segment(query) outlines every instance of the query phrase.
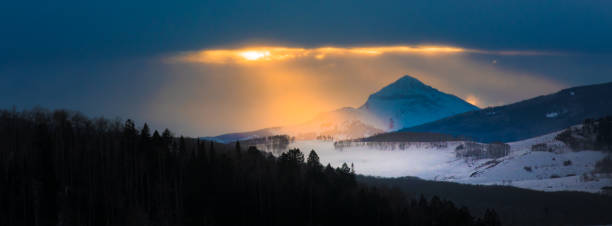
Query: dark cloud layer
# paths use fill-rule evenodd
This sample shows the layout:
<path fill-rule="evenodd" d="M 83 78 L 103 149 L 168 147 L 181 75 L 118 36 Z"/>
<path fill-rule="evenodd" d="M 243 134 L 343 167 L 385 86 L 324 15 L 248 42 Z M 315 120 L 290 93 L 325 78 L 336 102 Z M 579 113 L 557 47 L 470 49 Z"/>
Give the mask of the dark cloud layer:
<path fill-rule="evenodd" d="M 120 55 L 147 55 L 172 51 L 257 42 L 269 42 L 305 46 L 365 44 L 420 44 L 427 43 L 455 45 L 469 48 L 488 49 L 532 49 L 587 53 L 612 53 L 612 4 L 608 1 L 575 1 L 571 0 L 547 1 L 418 1 L 357 1 L 353 0 L 321 1 L 229 1 L 15 1 L 5 2 L 0 10 L 0 24 L 3 29 L 0 45 L 2 59 L 23 58 L 27 59 L 44 58 Z"/>

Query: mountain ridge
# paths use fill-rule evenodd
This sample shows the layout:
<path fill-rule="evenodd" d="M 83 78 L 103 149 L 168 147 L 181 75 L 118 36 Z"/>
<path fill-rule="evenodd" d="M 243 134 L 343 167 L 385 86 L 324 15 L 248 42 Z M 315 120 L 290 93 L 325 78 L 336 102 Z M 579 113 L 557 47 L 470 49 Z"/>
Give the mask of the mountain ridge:
<path fill-rule="evenodd" d="M 588 118 L 597 118 L 612 114 L 612 98 L 604 98 L 612 96 L 612 82 L 567 88 L 551 94 L 543 95 L 509 104 L 455 115 L 419 125 L 402 129 L 398 131 L 421 132 L 432 132 L 466 136 L 482 142 L 511 142 L 541 135 L 565 128 L 579 123 Z"/>

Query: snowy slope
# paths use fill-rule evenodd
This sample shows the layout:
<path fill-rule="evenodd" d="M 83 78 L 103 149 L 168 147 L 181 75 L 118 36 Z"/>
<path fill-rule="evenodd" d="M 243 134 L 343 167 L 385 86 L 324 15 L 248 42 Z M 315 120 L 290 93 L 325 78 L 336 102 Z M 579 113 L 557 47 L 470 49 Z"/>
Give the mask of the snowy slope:
<path fill-rule="evenodd" d="M 379 91 L 369 96 L 365 104 L 359 108 L 375 115 L 382 120 L 388 122 L 388 126 L 385 130 L 394 130 L 425 123 L 433 121 L 453 115 L 469 111 L 478 110 L 478 108 L 455 96 L 441 92 L 436 89 L 429 86 L 412 77 L 406 75 L 393 83 L 383 88 Z"/>
<path fill-rule="evenodd" d="M 599 151 L 582 150 L 577 152 L 573 151 L 563 143 L 553 139 L 560 132 L 556 132 L 536 138 L 510 143 L 511 151 L 509 155 L 505 157 L 497 159 L 495 165 L 489 164 L 485 164 L 487 160 L 482 160 L 475 163 L 476 167 L 473 168 L 473 176 L 469 177 L 464 177 L 457 180 L 459 182 L 475 184 L 492 184 L 509 185 L 526 188 L 549 191 L 566 190 L 571 190 L 595 192 L 599 191 L 603 186 L 608 186 L 612 185 L 612 180 L 609 176 L 592 174 L 595 166 L 596 162 L 604 158 L 607 154 Z M 553 152 L 543 151 L 531 151 L 531 145 L 546 143 L 548 147 L 552 147 Z"/>
<path fill-rule="evenodd" d="M 387 177 L 416 176 L 424 179 L 450 181 L 462 183 L 490 185 L 507 185 L 525 188 L 547 191 L 572 190 L 576 191 L 599 192 L 603 186 L 612 186 L 612 179 L 610 175 L 592 174 L 595 163 L 607 155 L 602 152 L 585 150 L 577 152 L 571 150 L 561 142 L 554 139 L 558 132 L 550 134 L 522 141 L 510 143 L 510 151 L 507 156 L 496 159 L 467 159 L 456 155 L 456 147 L 464 143 L 460 141 L 446 142 L 356 142 L 349 146 L 343 146 L 339 148 L 329 141 L 298 141 L 290 144 L 288 148 L 298 148 L 306 154 L 311 150 L 316 150 L 323 164 L 330 164 L 337 167 L 344 163 L 353 163 L 358 174 Z M 531 151 L 531 145 L 546 143 L 554 152 Z M 571 164 L 563 163 L 569 160 Z"/>

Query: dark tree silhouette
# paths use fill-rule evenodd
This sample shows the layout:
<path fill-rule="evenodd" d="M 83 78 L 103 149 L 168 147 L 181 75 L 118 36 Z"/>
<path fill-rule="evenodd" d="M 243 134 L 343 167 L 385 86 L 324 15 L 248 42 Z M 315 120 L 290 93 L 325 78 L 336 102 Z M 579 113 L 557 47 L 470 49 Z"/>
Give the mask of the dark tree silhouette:
<path fill-rule="evenodd" d="M 320 164 L 319 158 L 315 151 L 313 150 L 312 149 L 308 156 L 307 161 L 307 166 L 312 169 L 320 170 L 322 167 L 321 162 Z"/>
<path fill-rule="evenodd" d="M 416 201 L 393 189 L 363 185 L 356 182 L 354 172 L 345 164 L 336 169 L 328 165 L 323 168 L 314 149 L 310 152 L 307 163 L 300 149 L 293 149 L 276 157 L 252 147 L 242 151 L 239 143 L 228 145 L 184 137 L 175 138 L 167 128 L 161 135 L 155 130 L 152 135 L 146 123 L 139 132 L 132 120 L 112 121 L 100 118 L 88 119 L 79 113 L 64 111 L 49 112 L 37 109 L 23 112 L 0 111 L 0 225 L 452 225 L 497 224 L 496 215 L 490 212 L 481 220 L 474 220 L 466 209 L 458 209 L 450 202 L 438 199 Z"/>

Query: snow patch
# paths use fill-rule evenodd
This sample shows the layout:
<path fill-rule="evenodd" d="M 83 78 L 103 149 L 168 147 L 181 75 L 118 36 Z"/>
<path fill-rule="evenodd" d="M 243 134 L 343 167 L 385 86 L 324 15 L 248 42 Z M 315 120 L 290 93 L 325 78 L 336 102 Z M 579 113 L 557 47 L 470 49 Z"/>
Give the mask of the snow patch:
<path fill-rule="evenodd" d="M 558 116 L 560 114 L 557 112 L 549 112 L 551 113 L 547 113 L 545 116 L 548 118 L 554 118 Z"/>

